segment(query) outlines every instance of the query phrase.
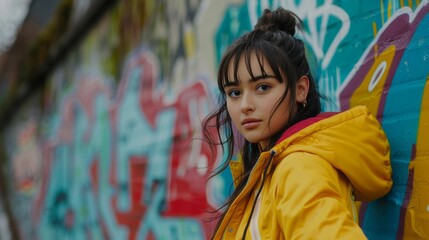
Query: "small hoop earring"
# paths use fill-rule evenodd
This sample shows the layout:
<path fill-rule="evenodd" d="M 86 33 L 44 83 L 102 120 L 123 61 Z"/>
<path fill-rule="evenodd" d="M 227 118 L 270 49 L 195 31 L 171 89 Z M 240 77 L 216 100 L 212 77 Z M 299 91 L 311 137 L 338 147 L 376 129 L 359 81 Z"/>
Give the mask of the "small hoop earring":
<path fill-rule="evenodd" d="M 306 99 L 303 103 L 303 104 L 304 109 L 307 105 L 307 101 Z"/>

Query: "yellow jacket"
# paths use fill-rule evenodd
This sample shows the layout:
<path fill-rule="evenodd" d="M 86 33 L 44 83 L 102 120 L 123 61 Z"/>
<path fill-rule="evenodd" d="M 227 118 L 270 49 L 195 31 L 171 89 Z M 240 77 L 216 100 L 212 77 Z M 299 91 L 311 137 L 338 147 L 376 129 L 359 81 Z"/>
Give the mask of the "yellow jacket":
<path fill-rule="evenodd" d="M 377 120 L 371 115 L 366 107 L 360 106 L 344 112 L 335 114 L 323 113 L 316 117 L 305 120 L 289 128 L 283 135 L 276 146 L 267 152 L 263 152 L 251 173 L 244 189 L 231 205 L 213 239 L 242 239 L 247 224 L 246 239 L 367 239 L 358 225 L 354 195 L 359 200 L 370 201 L 381 197 L 388 193 L 392 186 L 389 143 Z M 234 180 L 242 173 L 242 162 L 235 162 L 231 164 Z M 257 192 L 262 189 L 258 198 Z M 253 206 L 253 213 L 249 221 Z"/>

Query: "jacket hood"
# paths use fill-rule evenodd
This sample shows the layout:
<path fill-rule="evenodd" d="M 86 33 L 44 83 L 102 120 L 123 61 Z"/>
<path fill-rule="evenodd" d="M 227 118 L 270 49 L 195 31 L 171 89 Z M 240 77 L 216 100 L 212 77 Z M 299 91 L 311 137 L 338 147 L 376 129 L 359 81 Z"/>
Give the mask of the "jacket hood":
<path fill-rule="evenodd" d="M 305 152 L 317 155 L 328 162 L 335 168 L 343 173 L 349 180 L 353 186 L 356 196 L 358 200 L 370 201 L 378 198 L 388 193 L 392 186 L 390 158 L 390 148 L 387 138 L 378 121 L 369 111 L 367 107 L 363 106 L 358 106 L 344 112 L 336 113 L 322 113 L 315 117 L 307 119 L 296 124 L 289 128 L 280 138 L 277 145 L 272 149 L 276 154 L 270 167 L 275 167 L 287 155 L 294 152 Z"/>

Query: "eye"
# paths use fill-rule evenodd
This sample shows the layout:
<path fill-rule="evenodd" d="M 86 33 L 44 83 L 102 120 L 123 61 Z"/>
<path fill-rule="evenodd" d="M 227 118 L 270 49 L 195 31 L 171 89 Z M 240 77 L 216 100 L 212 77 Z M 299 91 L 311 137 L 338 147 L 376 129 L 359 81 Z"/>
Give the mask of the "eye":
<path fill-rule="evenodd" d="M 257 86 L 256 91 L 267 91 L 272 88 L 271 87 L 271 86 L 264 84 L 259 85 Z"/>
<path fill-rule="evenodd" d="M 236 98 L 240 96 L 241 92 L 238 90 L 232 89 L 234 90 L 231 90 L 227 92 L 228 96 L 232 98 Z"/>

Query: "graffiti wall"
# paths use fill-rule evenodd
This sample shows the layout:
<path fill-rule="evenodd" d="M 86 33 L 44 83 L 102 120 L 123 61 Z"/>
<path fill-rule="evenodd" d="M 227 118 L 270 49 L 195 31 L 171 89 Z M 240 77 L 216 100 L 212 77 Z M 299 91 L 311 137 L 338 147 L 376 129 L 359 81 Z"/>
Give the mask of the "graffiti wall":
<path fill-rule="evenodd" d="M 212 148 L 202 140 L 201 121 L 217 103 L 216 69 L 223 51 L 234 39 L 251 29 L 264 9 L 281 6 L 297 13 L 305 23 L 307 29 L 299 35 L 307 44 L 308 55 L 321 92 L 326 96 L 323 107 L 325 111 L 341 111 L 356 105 L 366 104 L 382 123 L 391 144 L 394 187 L 386 197 L 370 203 L 361 203 L 360 222 L 369 239 L 429 239 L 429 147 L 429 1 L 395 0 L 369 1 L 264 0 L 218 1 L 209 0 L 175 1 L 170 0 L 150 1 L 120 1 L 84 39 L 82 43 L 51 73 L 47 90 L 42 93 L 45 107 L 29 103 L 19 114 L 7 134 L 10 174 L 13 179 L 13 207 L 23 239 L 208 239 L 215 224 L 212 212 L 223 204 L 231 190 L 232 180 L 228 171 L 209 180 L 210 173 L 223 159 L 222 148 Z M 127 52 L 124 58 L 118 58 L 117 51 Z M 138 8 L 138 2 L 144 2 L 144 8 Z M 142 26 L 141 15 L 146 15 Z"/>

